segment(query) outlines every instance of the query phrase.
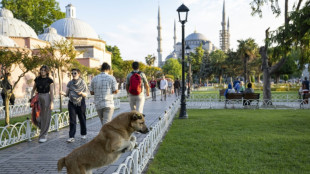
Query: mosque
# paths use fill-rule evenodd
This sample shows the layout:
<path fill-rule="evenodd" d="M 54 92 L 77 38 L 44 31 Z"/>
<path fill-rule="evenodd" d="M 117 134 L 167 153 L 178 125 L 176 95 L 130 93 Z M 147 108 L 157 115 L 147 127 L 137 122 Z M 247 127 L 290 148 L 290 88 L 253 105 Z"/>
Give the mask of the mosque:
<path fill-rule="evenodd" d="M 195 49 L 201 45 L 202 45 L 202 48 L 206 51 L 211 52 L 218 49 L 210 40 L 208 40 L 206 36 L 201 33 L 195 31 L 187 36 L 186 35 L 185 42 L 185 47 L 188 46 L 190 47 L 190 52 L 195 52 Z M 223 3 L 222 20 L 221 24 L 222 26 L 222 30 L 220 30 L 220 46 L 221 50 L 225 51 L 225 52 L 229 50 L 230 44 L 229 22 L 229 18 L 226 24 L 225 0 Z M 174 36 L 173 38 L 174 42 L 173 51 L 167 56 L 165 60 L 167 61 L 169 59 L 174 58 L 174 59 L 183 57 L 182 56 L 182 44 L 181 42 L 177 42 L 176 31 L 176 23 L 174 20 Z M 162 54 L 161 41 L 162 41 L 161 34 L 161 25 L 160 20 L 161 22 L 160 13 L 160 9 L 159 7 L 158 14 L 158 27 L 157 25 L 158 35 L 157 39 L 158 43 L 158 50 L 157 48 L 158 56 L 158 67 L 164 66 L 164 62 L 162 58 Z"/>
<path fill-rule="evenodd" d="M 111 57 L 112 53 L 108 52 L 105 47 L 106 42 L 100 39 L 94 29 L 90 25 L 83 21 L 76 18 L 76 9 L 72 4 L 66 5 L 66 17 L 56 21 L 49 27 L 44 30 L 44 33 L 38 36 L 32 28 L 24 22 L 18 19 L 14 18 L 13 14 L 10 10 L 3 8 L 0 11 L 0 49 L 7 48 L 22 48 L 27 50 L 31 53 L 40 47 L 49 46 L 55 42 L 68 39 L 72 39 L 74 45 L 76 50 L 82 52 L 76 59 L 82 64 L 89 67 L 95 68 L 100 67 L 103 61 L 111 64 Z M 25 95 L 33 85 L 33 81 L 36 75 L 29 71 L 20 81 L 14 90 L 16 97 L 21 97 Z M 16 81 L 18 77 L 22 72 L 22 71 L 16 67 L 12 73 L 12 82 Z M 57 90 L 59 86 L 57 72 L 52 72 L 52 76 Z M 66 89 L 66 85 L 70 78 L 70 74 L 64 76 L 62 85 L 64 90 Z"/>

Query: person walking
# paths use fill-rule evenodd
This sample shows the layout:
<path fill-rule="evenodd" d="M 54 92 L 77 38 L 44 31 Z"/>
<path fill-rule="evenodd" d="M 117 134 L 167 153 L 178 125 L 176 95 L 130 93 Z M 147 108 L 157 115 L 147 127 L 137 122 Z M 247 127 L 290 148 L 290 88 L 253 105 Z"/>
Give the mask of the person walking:
<path fill-rule="evenodd" d="M 154 77 L 153 75 L 152 78 L 150 82 L 151 91 L 152 95 L 152 101 L 156 101 L 156 86 L 157 82 Z"/>
<path fill-rule="evenodd" d="M 174 82 L 174 91 L 177 98 L 179 95 L 180 86 L 180 82 L 178 78 L 176 78 L 176 80 Z"/>
<path fill-rule="evenodd" d="M 49 70 L 48 66 L 44 65 L 40 68 L 39 76 L 35 78 L 34 83 L 35 81 L 33 88 L 31 92 L 31 99 L 33 96 L 35 91 L 37 91 L 38 98 L 39 102 L 40 110 L 40 114 L 38 118 L 37 117 L 38 126 L 40 130 L 39 141 L 41 143 L 43 143 L 47 141 L 47 136 L 50 124 L 51 118 L 51 112 L 54 107 L 53 102 L 54 97 L 53 99 L 54 94 L 53 93 L 54 85 L 53 81 L 49 76 Z"/>
<path fill-rule="evenodd" d="M 103 126 L 106 123 L 111 121 L 113 113 L 114 113 L 114 105 L 113 94 L 117 94 L 118 93 L 118 89 L 117 82 L 114 76 L 107 74 L 110 72 L 111 68 L 109 64 L 107 63 L 103 63 L 101 67 L 101 73 L 93 78 L 92 82 L 91 80 L 90 91 L 91 95 L 94 95 L 94 101 L 98 115 Z"/>
<path fill-rule="evenodd" d="M 160 82 L 161 96 L 161 101 L 163 100 L 163 96 L 165 101 L 166 101 L 167 94 L 167 90 L 168 84 L 167 80 L 166 80 L 164 75 L 163 74 L 161 81 Z"/>
<path fill-rule="evenodd" d="M 143 113 L 143 111 L 145 100 L 144 91 L 146 91 L 146 95 L 149 96 L 149 87 L 147 79 L 144 73 L 140 71 L 139 70 L 139 62 L 134 61 L 132 64 L 133 71 L 128 74 L 126 80 L 126 88 L 129 99 L 131 110 L 136 110 L 140 112 L 141 113 Z"/>
<path fill-rule="evenodd" d="M 75 141 L 76 125 L 76 115 L 77 115 L 80 122 L 80 129 L 81 137 L 82 139 L 86 139 L 87 130 L 86 127 L 86 105 L 85 98 L 87 95 L 87 86 L 85 82 L 80 76 L 80 70 L 78 69 L 71 69 L 71 74 L 73 78 L 72 80 L 68 82 L 66 92 L 62 94 L 69 98 L 68 107 L 70 124 L 69 125 L 70 128 L 69 133 L 69 138 L 66 142 L 71 143 Z"/>
<path fill-rule="evenodd" d="M 168 80 L 168 96 L 170 97 L 172 93 L 173 89 L 172 91 L 173 86 L 172 79 L 168 79 L 167 82 Z"/>
<path fill-rule="evenodd" d="M 5 106 L 5 102 L 7 95 L 6 97 L 6 92 L 12 92 L 11 75 L 11 73 L 6 73 L 7 80 L 6 78 L 6 81 L 4 77 L 1 77 L 0 80 L 0 87 L 2 88 L 1 95 L 2 98 L 3 106 Z M 9 104 L 11 105 L 14 105 L 15 101 L 15 97 L 13 92 L 9 100 Z"/>

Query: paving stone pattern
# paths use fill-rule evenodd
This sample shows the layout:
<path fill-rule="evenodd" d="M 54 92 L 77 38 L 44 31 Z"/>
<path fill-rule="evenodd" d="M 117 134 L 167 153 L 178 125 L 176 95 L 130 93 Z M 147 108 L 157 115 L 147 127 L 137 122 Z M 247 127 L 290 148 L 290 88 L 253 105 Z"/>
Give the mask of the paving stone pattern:
<path fill-rule="evenodd" d="M 81 139 L 80 129 L 78 124 L 75 139 L 77 140 L 73 143 L 67 143 L 66 140 L 68 139 L 69 131 L 68 127 L 60 130 L 59 132 L 53 132 L 49 133 L 47 142 L 43 143 L 38 143 L 38 139 L 34 139 L 30 142 L 25 142 L 0 150 L 0 174 L 57 174 L 57 161 L 68 154 L 74 149 L 93 139 L 98 133 L 101 127 L 101 124 L 98 117 L 97 117 L 87 120 L 87 139 L 85 140 Z M 144 113 L 146 116 L 146 123 L 148 127 L 155 125 L 158 121 L 158 117 L 164 114 L 164 112 L 176 99 L 174 96 L 172 97 L 167 97 L 167 101 L 153 101 L 150 99 L 146 100 L 144 109 Z M 115 163 L 108 166 L 93 170 L 93 174 L 110 174 L 117 170 L 119 164 L 125 161 L 126 157 L 131 153 L 126 151 Z M 129 103 L 123 101 L 119 110 L 115 110 L 113 117 L 114 117 L 120 113 L 130 111 Z M 137 142 L 141 142 L 146 136 L 146 134 L 142 134 L 134 133 L 137 138 Z M 65 167 L 63 168 L 62 173 L 66 173 Z"/>

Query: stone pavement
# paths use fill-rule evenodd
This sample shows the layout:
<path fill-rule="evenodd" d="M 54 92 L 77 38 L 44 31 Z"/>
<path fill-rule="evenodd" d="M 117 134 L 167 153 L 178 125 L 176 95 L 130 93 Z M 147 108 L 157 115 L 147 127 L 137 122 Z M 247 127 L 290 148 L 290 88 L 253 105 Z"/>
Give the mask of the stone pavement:
<path fill-rule="evenodd" d="M 76 141 L 73 143 L 67 143 L 69 127 L 62 129 L 58 132 L 53 132 L 49 133 L 47 143 L 38 143 L 38 139 L 34 139 L 30 142 L 25 142 L 0 150 L 0 174 L 49 174 L 57 174 L 57 160 L 69 154 L 74 149 L 84 144 L 94 138 L 98 133 L 101 127 L 101 124 L 98 117 L 87 120 L 87 139 L 82 141 L 78 124 L 76 134 Z M 176 99 L 175 95 L 171 97 L 167 97 L 167 101 L 153 101 L 150 99 L 146 100 L 144 108 L 144 113 L 146 116 L 146 123 L 148 127 L 152 126 L 158 121 L 158 117 L 164 114 L 164 112 Z M 129 152 L 123 154 L 119 160 L 112 165 L 93 170 L 93 174 L 112 174 L 118 167 L 118 165 L 125 161 L 126 157 L 131 153 Z M 114 117 L 120 113 L 130 111 L 129 102 L 122 102 L 119 110 L 115 110 L 113 117 Z M 138 143 L 142 141 L 147 134 L 135 134 Z M 66 173 L 65 167 L 63 168 L 62 173 Z"/>

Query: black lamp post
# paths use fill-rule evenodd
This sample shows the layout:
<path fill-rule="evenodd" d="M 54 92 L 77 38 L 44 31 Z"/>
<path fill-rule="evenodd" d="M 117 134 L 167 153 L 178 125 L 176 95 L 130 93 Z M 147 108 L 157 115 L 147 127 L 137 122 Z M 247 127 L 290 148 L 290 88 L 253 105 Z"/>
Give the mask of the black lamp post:
<path fill-rule="evenodd" d="M 184 46 L 185 48 L 184 35 L 184 25 L 187 21 L 187 18 L 189 9 L 188 9 L 183 3 L 177 10 L 179 17 L 179 21 L 182 25 L 182 87 L 181 104 L 181 109 L 179 117 L 180 119 L 184 119 L 188 118 L 188 116 L 186 110 L 185 92 L 185 71 L 184 73 L 185 63 L 184 59 L 185 55 L 185 51 Z"/>
<path fill-rule="evenodd" d="M 188 60 L 189 65 L 188 80 L 188 87 L 187 96 L 189 99 L 190 95 L 191 81 L 191 59 L 189 55 L 190 55 L 190 47 L 187 45 L 185 49 Z"/>

